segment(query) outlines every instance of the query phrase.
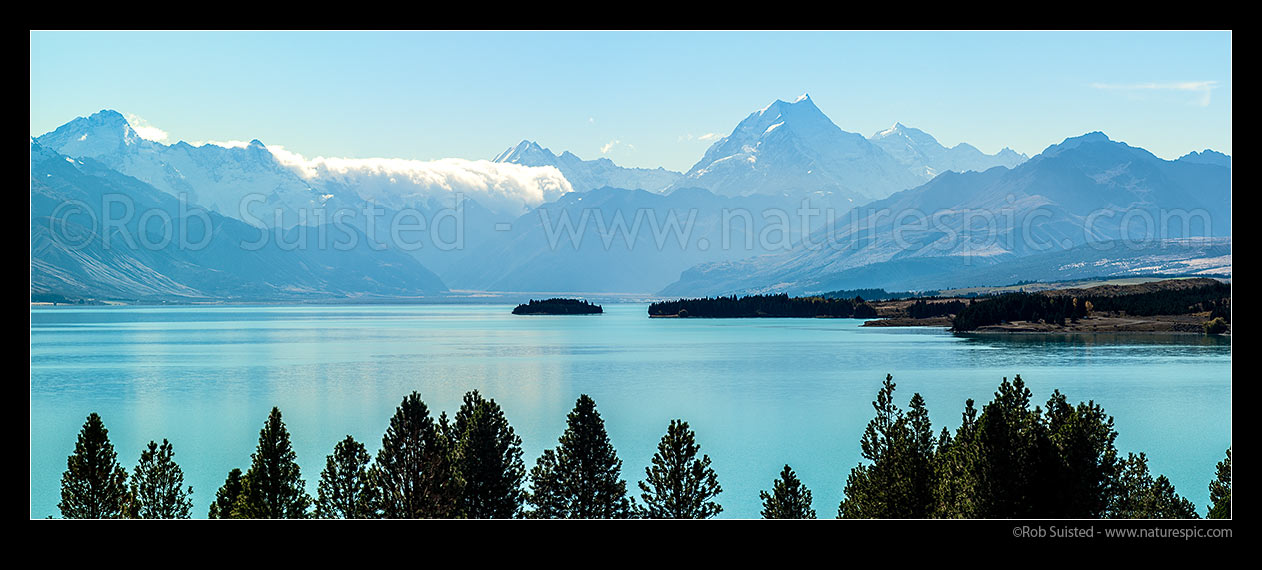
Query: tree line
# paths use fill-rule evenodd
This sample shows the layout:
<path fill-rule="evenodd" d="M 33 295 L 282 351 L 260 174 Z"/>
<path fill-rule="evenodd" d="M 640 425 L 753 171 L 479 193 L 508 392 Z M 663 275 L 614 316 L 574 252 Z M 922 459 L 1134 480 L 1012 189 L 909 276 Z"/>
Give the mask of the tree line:
<path fill-rule="evenodd" d="M 952 322 L 952 329 L 956 331 L 969 331 L 985 326 L 1014 321 L 1043 322 L 1063 326 L 1067 320 L 1072 322 L 1087 316 L 1089 309 L 1086 303 L 1067 296 L 1050 296 L 1037 293 L 1007 293 L 971 302 L 957 313 Z"/>
<path fill-rule="evenodd" d="M 733 296 L 723 296 L 711 298 L 683 299 L 651 303 L 648 310 L 649 316 L 664 316 L 722 318 L 782 317 L 810 318 L 815 317 L 854 318 L 874 318 L 877 311 L 861 297 L 848 298 L 802 297 L 791 297 L 786 293 L 770 295 Z"/>
<path fill-rule="evenodd" d="M 1086 317 L 1092 312 L 1117 312 L 1135 316 L 1178 315 L 1208 312 L 1211 320 L 1220 319 L 1225 323 L 1230 323 L 1231 301 L 1231 289 L 1229 284 L 1215 283 L 1202 286 L 1116 295 L 1091 294 L 1074 296 L 1019 292 L 1001 294 L 971 302 L 957 313 L 953 323 L 953 330 L 968 331 L 984 326 L 1014 321 L 1042 322 L 1060 325 Z"/>
<path fill-rule="evenodd" d="M 1094 401 L 1071 405 L 1063 394 L 1055 390 L 1044 408 L 1032 404 L 1031 393 L 1018 374 L 1011 382 L 1005 377 L 990 403 L 978 410 L 971 399 L 966 402 L 959 427 L 953 433 L 945 427 L 935 435 L 924 400 L 918 393 L 912 395 L 906 412 L 894 403 L 895 382 L 888 375 L 872 405 L 876 413 L 860 439 L 864 462 L 851 470 L 837 516 L 846 518 L 1197 518 L 1196 506 L 1179 495 L 1165 475 L 1152 476 L 1144 453 L 1121 455 L 1114 445 L 1117 435 L 1112 418 Z M 1230 448 L 1211 485 L 1210 518 L 1230 517 Z"/>
<path fill-rule="evenodd" d="M 1230 321 L 1231 285 L 1223 283 L 1214 283 L 1202 286 L 1179 289 L 1168 289 L 1156 291 L 1113 296 L 1093 295 L 1083 298 L 1093 304 L 1093 310 L 1109 312 L 1123 312 L 1129 315 L 1141 316 L 1186 314 L 1204 312 L 1210 312 L 1212 318 L 1221 316 Z"/>
<path fill-rule="evenodd" d="M 928 302 L 922 299 L 915 302 L 908 306 L 907 311 L 909 317 L 917 319 L 921 319 L 941 316 L 954 315 L 962 311 L 967 305 L 963 302 L 958 300 L 954 300 L 934 302 Z"/>
<path fill-rule="evenodd" d="M 593 399 L 580 395 L 555 446 L 544 451 L 528 472 L 522 458 L 521 442 L 496 402 L 472 390 L 452 419 L 444 412 L 435 417 L 415 391 L 396 408 L 375 456 L 349 434 L 327 455 L 314 498 L 308 491 L 279 408 L 271 409 L 247 469 L 231 469 L 208 509 L 209 518 L 550 518 L 601 519 L 622 518 L 702 519 L 719 515 L 722 489 L 708 455 L 701 454 L 695 433 L 685 421 L 672 419 L 638 485 L 638 497 L 628 490 L 622 466 Z M 1121 457 L 1114 445 L 1113 419 L 1093 402 L 1072 405 L 1056 390 L 1044 408 L 1031 407 L 1031 394 L 1019 376 L 1002 382 L 993 400 L 979 411 L 968 399 L 958 430 L 934 433 L 923 398 L 914 394 L 905 412 L 894 403 L 894 381 L 888 375 L 873 403 L 875 414 L 859 440 L 863 461 L 849 472 L 837 516 L 844 518 L 1196 518 L 1196 507 L 1177 494 L 1167 478 L 1150 474 L 1144 453 Z M 62 478 L 60 510 L 64 518 L 190 518 L 192 487 L 186 487 L 169 441 L 148 443 L 131 475 L 120 465 L 101 418 L 93 412 L 84 424 Z M 768 490 L 760 491 L 763 518 L 816 518 L 812 495 L 788 464 Z M 1231 449 L 1210 484 L 1210 518 L 1230 518 Z"/>

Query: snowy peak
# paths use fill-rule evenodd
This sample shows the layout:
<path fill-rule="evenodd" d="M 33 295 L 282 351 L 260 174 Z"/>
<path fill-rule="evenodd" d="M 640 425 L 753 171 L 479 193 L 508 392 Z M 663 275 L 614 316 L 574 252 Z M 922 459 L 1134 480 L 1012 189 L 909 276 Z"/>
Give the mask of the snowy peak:
<path fill-rule="evenodd" d="M 822 114 L 808 94 L 804 93 L 796 98 L 792 101 L 786 101 L 778 99 L 771 104 L 764 108 L 761 112 L 765 113 L 774 108 L 778 112 L 782 112 L 787 109 L 797 109 L 801 111 L 806 111 L 813 110 L 814 112 Z"/>
<path fill-rule="evenodd" d="M 804 94 L 790 103 L 779 99 L 750 116 L 737 127 L 739 131 L 743 125 L 749 131 L 759 130 L 766 133 L 774 124 L 788 124 L 792 127 L 807 127 L 812 126 L 816 128 L 827 127 L 837 129 L 836 125 L 815 105 L 808 95 Z"/>
<path fill-rule="evenodd" d="M 510 147 L 492 159 L 492 162 L 520 164 L 526 166 L 555 166 L 557 157 L 549 150 L 542 147 L 535 141 L 523 140 L 516 145 Z"/>
<path fill-rule="evenodd" d="M 763 195 L 818 198 L 844 208 L 912 186 L 919 181 L 905 171 L 894 159 L 860 135 L 844 131 L 820 110 L 809 96 L 804 94 L 790 102 L 779 99 L 747 116 L 729 135 L 715 142 L 675 187 L 700 187 L 721 195 L 732 196 Z"/>
<path fill-rule="evenodd" d="M 1012 168 L 1025 161 L 1027 157 L 1006 148 L 995 155 L 986 154 L 970 144 L 961 142 L 950 148 L 945 147 L 936 138 L 922 130 L 898 123 L 891 127 L 876 133 L 868 139 L 884 150 L 905 166 L 912 174 L 924 180 L 928 180 L 943 172 L 985 171 L 996 166 Z"/>
<path fill-rule="evenodd" d="M 63 125 L 52 132 L 38 137 L 39 143 L 65 155 L 79 157 L 97 157 L 127 151 L 129 147 L 134 147 L 149 142 L 139 137 L 123 115 L 113 110 L 103 110 L 86 117 L 79 117 Z"/>
<path fill-rule="evenodd" d="M 291 170 L 281 165 L 261 141 L 254 139 L 244 147 L 227 147 L 210 144 L 195 147 L 184 142 L 168 145 L 141 138 L 121 113 L 113 110 L 103 110 L 88 117 L 79 117 L 36 139 L 38 143 L 66 156 L 96 159 L 111 169 L 138 179 L 160 190 L 231 217 L 247 219 L 242 210 L 244 203 L 253 206 L 252 216 L 266 225 L 288 227 L 298 222 L 297 211 L 322 203 L 320 195 Z M 253 200 L 254 195 L 262 197 L 264 204 Z"/>
<path fill-rule="evenodd" d="M 604 187 L 646 190 L 659 193 L 681 177 L 680 173 L 663 169 L 625 168 L 606 158 L 585 161 L 570 151 L 564 151 L 559 155 L 533 141 L 523 140 L 516 145 L 502 152 L 494 158 L 493 162 L 510 163 L 533 167 L 553 167 L 560 171 L 575 191 L 583 192 Z"/>
<path fill-rule="evenodd" d="M 887 129 L 874 134 L 869 140 L 875 141 L 899 140 L 908 144 L 920 146 L 945 148 L 938 142 L 936 138 L 921 130 L 916 128 L 906 126 L 901 123 L 895 123 L 895 125 Z"/>

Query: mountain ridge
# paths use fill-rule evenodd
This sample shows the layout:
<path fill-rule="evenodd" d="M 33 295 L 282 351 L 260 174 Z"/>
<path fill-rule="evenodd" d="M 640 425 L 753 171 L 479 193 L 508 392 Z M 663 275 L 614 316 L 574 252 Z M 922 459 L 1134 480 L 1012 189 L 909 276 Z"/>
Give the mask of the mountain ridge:
<path fill-rule="evenodd" d="M 682 174 L 659 167 L 654 169 L 621 167 L 606 157 L 590 160 L 584 160 L 567 150 L 558 155 L 534 141 L 524 139 L 516 145 L 510 147 L 491 160 L 497 163 L 510 163 L 534 167 L 552 166 L 560 170 L 576 191 L 584 191 L 607 187 L 613 187 L 661 192 L 682 177 Z"/>
<path fill-rule="evenodd" d="M 898 247 L 880 234 L 889 224 L 830 233 L 793 217 L 804 200 L 832 207 L 848 188 L 835 180 L 840 166 L 881 164 L 899 180 L 931 179 L 878 199 L 845 198 L 835 210 L 883 209 L 936 211 L 1046 213 L 1050 216 L 1033 226 L 1039 239 L 1070 250 L 1084 243 L 1083 227 L 1094 209 L 1116 214 L 1096 219 L 1089 238 L 1105 241 L 1118 237 L 1123 209 L 1154 213 L 1168 205 L 1212 211 L 1218 223 L 1212 236 L 1230 235 L 1230 156 L 1207 149 L 1169 161 L 1096 132 L 1067 138 L 1029 159 L 1008 149 L 988 156 L 965 142 L 948 148 L 924 131 L 898 123 L 869 137 L 841 130 L 805 94 L 792 101 L 777 100 L 744 118 L 729 136 L 716 141 L 687 173 L 620 167 L 607 158 L 585 161 L 567 150 L 559 155 L 528 139 L 473 167 L 532 169 L 526 184 L 543 184 L 550 175 L 564 186 L 539 186 L 540 196 L 513 209 L 492 211 L 470 197 L 460 210 L 470 223 L 442 229 L 463 234 L 458 248 L 424 247 L 400 251 L 457 289 L 566 290 L 568 278 L 577 290 L 620 292 L 686 291 L 690 282 L 706 292 L 813 283 L 870 266 L 909 276 L 959 269 L 942 260 L 967 257 L 982 265 L 999 264 L 1041 252 L 1020 241 L 1011 246 L 979 243 L 938 255 L 930 247 L 943 238 L 931 232 L 912 232 L 911 247 Z M 359 208 L 371 204 L 389 216 L 414 210 L 430 221 L 451 210 L 450 191 L 433 194 L 406 184 L 430 184 L 431 173 L 409 171 L 415 161 L 399 159 L 317 159 L 299 167 L 283 161 L 259 139 L 232 145 L 164 144 L 142 138 L 121 113 L 107 109 L 71 121 L 32 140 L 32 165 L 60 149 L 161 192 L 241 222 L 285 233 L 306 225 L 300 217 L 261 219 L 266 212 L 296 213 L 308 208 Z M 584 210 L 632 221 L 641 210 L 655 215 L 699 213 L 701 228 L 689 244 L 663 247 L 640 239 L 612 265 L 591 252 L 576 254 L 548 249 L 539 216 L 555 212 L 578 217 Z M 721 251 L 697 247 L 697 236 L 709 243 L 725 239 L 715 230 L 721 221 L 715 209 L 743 210 L 756 220 L 735 234 L 739 243 L 756 236 L 758 245 Z M 357 213 L 349 219 L 356 232 L 384 243 L 392 238 L 389 228 L 373 228 Z M 228 212 L 246 191 L 264 196 L 256 216 Z M 850 248 L 804 254 L 801 245 L 840 239 L 859 243 Z M 787 237 L 768 246 L 766 235 L 775 221 L 758 217 L 779 212 L 788 222 L 778 229 Z M 733 194 L 687 182 L 707 177 Z M 844 152 L 820 151 L 820 142 L 841 141 Z M 504 185 L 479 173 L 491 192 L 504 192 Z M 45 239 L 32 220 L 32 241 Z M 608 277 L 593 277 L 595 267 L 607 267 Z M 963 227 L 955 227 L 958 235 L 981 236 Z M 882 144 L 904 151 L 905 157 L 883 149 Z M 134 267 L 145 262 L 110 258 Z M 762 165 L 764 171 L 746 170 L 745 164 Z M 1207 192 L 1189 192 L 1204 182 Z M 999 231 L 1006 236 L 1017 230 L 1007 226 Z M 337 261 L 355 266 L 351 256 Z"/>
<path fill-rule="evenodd" d="M 989 265 L 1055 250 L 1069 250 L 1090 243 L 1115 242 L 1120 239 L 1230 236 L 1230 169 L 1218 165 L 1163 160 L 1142 149 L 1111 140 L 1095 131 L 1057 143 L 1013 169 L 998 167 L 983 172 L 945 173 L 920 186 L 862 206 L 839 223 L 818 229 L 789 252 L 691 268 L 662 293 L 713 294 L 756 289 L 773 284 L 810 289 L 830 276 L 867 268 L 870 279 L 878 277 L 878 264 L 890 271 L 902 272 L 901 281 L 887 285 L 913 288 L 915 280 L 966 269 L 965 264 Z M 1185 235 L 1159 235 L 1154 226 L 1144 235 L 1135 224 L 1180 211 L 1188 214 Z M 907 227 L 896 226 L 892 219 L 902 215 L 939 224 Z"/>
<path fill-rule="evenodd" d="M 56 293 L 84 297 L 126 299 L 238 299 L 351 298 L 363 296 L 425 296 L 447 291 L 441 280 L 411 257 L 395 251 L 372 249 L 366 236 L 349 227 L 303 229 L 260 228 L 212 211 L 199 210 L 142 181 L 118 172 L 91 158 L 71 158 L 32 142 L 31 153 L 31 293 Z M 340 247 L 318 241 L 324 238 L 351 245 Z"/>

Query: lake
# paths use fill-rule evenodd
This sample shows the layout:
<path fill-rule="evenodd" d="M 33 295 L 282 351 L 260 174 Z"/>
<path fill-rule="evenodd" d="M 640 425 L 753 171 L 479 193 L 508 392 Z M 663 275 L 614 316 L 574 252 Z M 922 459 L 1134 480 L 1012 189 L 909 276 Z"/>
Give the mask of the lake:
<path fill-rule="evenodd" d="M 1115 417 L 1119 452 L 1146 451 L 1153 474 L 1165 474 L 1204 516 L 1210 481 L 1231 440 L 1231 339 L 1193 335 L 956 335 L 937 328 L 863 328 L 853 319 L 649 319 L 644 304 L 616 304 L 592 316 L 512 316 L 511 305 L 32 307 L 30 315 L 31 517 L 58 516 L 59 480 L 87 414 L 100 413 L 122 464 L 131 470 L 148 440 L 169 439 L 194 495 L 194 516 L 203 517 L 230 468 L 246 469 L 271 406 L 281 408 L 311 495 L 334 444 L 350 433 L 375 453 L 391 415 L 404 396 L 417 390 L 432 411 L 454 414 L 465 391 L 476 389 L 500 403 L 522 442 L 528 470 L 544 449 L 555 446 L 577 397 L 585 392 L 595 400 L 623 464 L 623 476 L 633 494 L 671 418 L 689 422 L 725 490 L 718 498 L 725 518 L 758 518 L 760 498 L 787 462 L 814 494 L 814 508 L 822 519 L 835 517 L 848 471 L 860 461 L 859 439 L 872 414 L 871 402 L 888 372 L 897 384 L 896 400 L 902 408 L 915 391 L 925 397 L 935 428 L 957 428 L 966 398 L 988 403 L 1002 378 L 1021 374 L 1040 405 L 1058 388 L 1073 402 L 1093 400 Z"/>

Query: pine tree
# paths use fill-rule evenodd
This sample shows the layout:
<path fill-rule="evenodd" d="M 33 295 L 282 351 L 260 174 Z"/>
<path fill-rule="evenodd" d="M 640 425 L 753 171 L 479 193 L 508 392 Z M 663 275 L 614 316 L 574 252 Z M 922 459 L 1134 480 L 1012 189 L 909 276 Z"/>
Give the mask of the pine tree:
<path fill-rule="evenodd" d="M 838 508 L 838 518 L 876 518 L 892 516 L 893 502 L 890 496 L 894 489 L 885 480 L 883 469 L 878 464 L 884 465 L 884 458 L 892 458 L 898 436 L 897 431 L 902 421 L 902 413 L 893 402 L 894 383 L 888 374 L 872 405 L 877 414 L 869 422 L 860 441 L 861 454 L 870 464 L 860 464 L 851 470 L 844 489 L 844 498 Z"/>
<path fill-rule="evenodd" d="M 894 383 L 888 374 L 872 405 L 877 414 L 869 423 L 860 441 L 862 457 L 870 462 L 851 469 L 844 491 L 845 497 L 837 509 L 840 518 L 927 518 L 934 514 L 934 491 L 937 485 L 935 458 L 937 446 L 923 398 L 918 394 L 912 395 L 910 412 L 906 415 L 893 402 Z"/>
<path fill-rule="evenodd" d="M 976 467 L 980 460 L 978 456 L 976 441 L 977 410 L 973 399 L 967 399 L 962 417 L 961 424 L 953 438 L 945 427 L 939 438 L 938 451 L 934 464 L 935 475 L 937 482 L 935 489 L 935 504 L 932 516 L 942 518 L 976 518 L 979 508 L 976 502 L 976 490 L 977 484 Z"/>
<path fill-rule="evenodd" d="M 522 458 L 521 441 L 509 424 L 500 407 L 494 400 L 486 400 L 476 390 L 466 394 L 462 406 L 456 415 L 453 428 L 455 437 L 455 467 L 462 484 L 459 505 L 464 517 L 471 518 L 513 518 L 520 513 L 524 497 L 522 485 L 526 472 Z"/>
<path fill-rule="evenodd" d="M 812 507 L 812 498 L 811 491 L 804 486 L 790 467 L 786 463 L 779 478 L 773 482 L 772 492 L 760 491 L 760 497 L 763 503 L 761 515 L 764 519 L 816 519 L 816 513 Z"/>
<path fill-rule="evenodd" d="M 703 519 L 712 517 L 722 512 L 722 507 L 712 499 L 722 491 L 708 455 L 697 458 L 700 447 L 695 443 L 695 434 L 686 422 L 679 420 L 671 420 L 666 434 L 659 443 L 658 450 L 651 460 L 652 465 L 646 468 L 646 480 L 639 483 L 644 503 L 643 513 L 646 518 L 689 519 Z"/>
<path fill-rule="evenodd" d="M 1100 518 L 1108 507 L 1111 481 L 1116 477 L 1117 451 L 1113 444 L 1118 434 L 1113 428 L 1113 418 L 1105 414 L 1101 407 L 1092 402 L 1080 403 L 1075 407 L 1068 404 L 1064 395 L 1056 389 L 1047 404 L 1046 419 L 1050 439 L 1059 460 L 1052 487 L 1057 497 L 1051 502 L 1052 510 L 1041 515 L 1057 518 Z"/>
<path fill-rule="evenodd" d="M 903 434 L 905 443 L 901 452 L 901 471 L 906 474 L 906 483 L 905 500 L 910 507 L 906 514 L 911 518 L 930 518 L 934 513 L 934 495 L 937 483 L 934 465 L 937 452 L 937 446 L 925 401 L 919 393 L 914 393 L 910 401 Z"/>
<path fill-rule="evenodd" d="M 450 428 L 444 414 L 436 423 L 417 392 L 411 392 L 402 402 L 391 419 L 373 467 L 373 476 L 378 484 L 378 493 L 382 514 L 386 518 L 453 518 L 459 515 L 458 503 L 460 484 L 454 469 L 450 439 Z"/>
<path fill-rule="evenodd" d="M 1216 465 L 1216 479 L 1210 483 L 1209 487 L 1211 504 L 1208 510 L 1207 518 L 1218 519 L 1224 519 L 1231 518 L 1231 480 L 1232 476 L 1231 465 L 1231 448 L 1227 449 L 1225 459 Z"/>
<path fill-rule="evenodd" d="M 1148 469 L 1146 456 L 1143 452 L 1137 455 L 1132 453 L 1119 464 L 1119 474 L 1114 484 L 1109 507 L 1106 513 L 1107 518 L 1148 519 L 1187 519 L 1198 518 L 1195 507 L 1191 502 L 1177 494 L 1173 486 L 1164 475 L 1153 478 Z"/>
<path fill-rule="evenodd" d="M 236 510 L 241 518 L 272 519 L 306 518 L 312 501 L 306 490 L 290 439 L 279 409 L 274 407 L 260 433 L 258 447 L 252 457 L 252 463 L 242 480 L 242 500 Z"/>
<path fill-rule="evenodd" d="M 573 410 L 567 417 L 567 427 L 555 449 L 545 451 L 530 474 L 531 488 L 527 501 L 535 508 L 528 515 L 538 518 L 570 518 L 587 519 L 610 518 L 629 518 L 633 513 L 632 503 L 627 496 L 626 483 L 620 476 L 622 461 L 618 458 L 605 430 L 603 421 L 595 408 L 595 402 L 585 394 L 579 397 Z"/>
<path fill-rule="evenodd" d="M 190 517 L 193 501 L 188 497 L 193 493 L 192 486 L 185 488 L 182 470 L 174 461 L 172 445 L 164 439 L 161 445 L 151 440 L 142 454 L 133 475 L 131 488 L 132 502 L 129 511 L 129 517 L 146 519 L 186 519 Z"/>
<path fill-rule="evenodd" d="M 243 499 L 243 472 L 238 468 L 234 468 L 229 472 L 223 486 L 217 491 L 215 501 L 210 504 L 208 518 L 214 519 L 242 518 L 237 515 L 237 506 Z"/>
<path fill-rule="evenodd" d="M 122 517 L 129 499 L 126 470 L 117 462 L 116 453 L 108 437 L 108 432 L 97 413 L 90 413 L 77 439 L 74 453 L 67 458 L 67 469 L 61 478 L 61 499 L 58 506 L 63 517 L 79 519 L 106 519 Z"/>
<path fill-rule="evenodd" d="M 1030 407 L 1031 394 L 1018 374 L 1010 383 L 1005 377 L 992 402 L 984 406 L 976 428 L 974 473 L 976 477 L 973 501 L 978 509 L 974 516 L 986 518 L 1017 518 L 1046 516 L 1055 510 L 1056 492 L 1057 458 L 1040 409 Z"/>
<path fill-rule="evenodd" d="M 337 443 L 332 454 L 327 456 L 325 468 L 321 474 L 315 506 L 315 516 L 319 518 L 337 518 L 354 519 L 375 518 L 377 512 L 376 483 L 371 479 L 369 467 L 372 457 L 363 445 L 349 435 L 345 439 Z"/>
<path fill-rule="evenodd" d="M 529 475 L 531 488 L 525 495 L 525 501 L 534 508 L 523 514 L 530 518 L 565 518 L 571 510 L 572 497 L 569 488 L 560 471 L 556 449 L 546 449 L 537 460 Z"/>

